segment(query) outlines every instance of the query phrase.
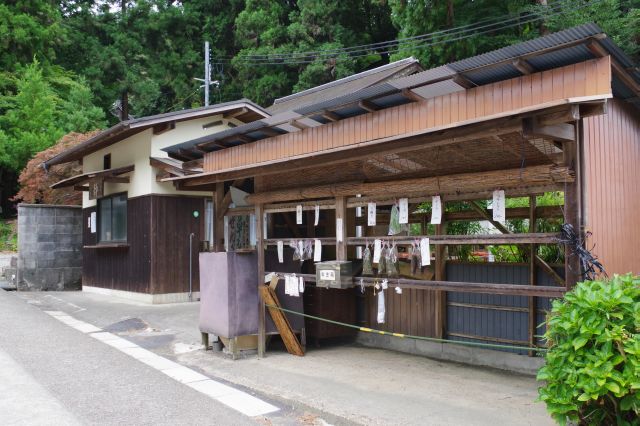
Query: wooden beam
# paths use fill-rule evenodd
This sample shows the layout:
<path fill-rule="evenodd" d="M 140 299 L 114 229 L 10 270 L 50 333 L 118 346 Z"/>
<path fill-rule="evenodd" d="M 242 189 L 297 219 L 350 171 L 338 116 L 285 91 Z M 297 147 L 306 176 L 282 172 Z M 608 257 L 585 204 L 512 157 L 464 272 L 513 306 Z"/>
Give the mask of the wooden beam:
<path fill-rule="evenodd" d="M 407 88 L 403 89 L 402 90 L 401 95 L 405 98 L 410 100 L 414 102 L 418 102 L 426 100 L 425 99 L 414 92 Z"/>
<path fill-rule="evenodd" d="M 616 75 L 621 80 L 637 94 L 640 94 L 640 86 L 630 75 L 628 71 L 617 62 L 614 58 L 610 57 L 611 65 L 613 71 Z M 597 57 L 601 57 L 610 56 L 608 52 L 604 48 L 597 40 L 593 40 L 587 44 L 587 48 Z"/>
<path fill-rule="evenodd" d="M 380 107 L 368 100 L 362 100 L 358 102 L 358 106 L 363 109 L 369 112 L 373 112 L 376 111 L 380 109 Z"/>
<path fill-rule="evenodd" d="M 467 173 L 444 176 L 369 183 L 351 182 L 286 189 L 269 192 L 250 194 L 247 198 L 248 203 L 269 203 L 285 201 L 324 198 L 339 196 L 352 196 L 356 194 L 368 195 L 381 194 L 390 194 L 432 193 L 432 195 L 455 193 L 462 191 L 477 191 L 488 190 L 492 188 L 511 188 L 529 185 L 538 185 L 574 181 L 573 172 L 565 167 L 542 165 L 514 169 L 472 173 Z"/>
<path fill-rule="evenodd" d="M 248 112 L 248 109 L 245 107 L 243 107 L 239 109 L 231 112 L 224 113 L 223 116 L 226 119 L 231 119 L 236 118 Z"/>
<path fill-rule="evenodd" d="M 287 123 L 290 125 L 300 130 L 302 130 L 311 127 L 299 121 L 295 120 L 291 120 Z"/>
<path fill-rule="evenodd" d="M 525 118 L 523 121 L 523 136 L 525 139 L 540 138 L 544 138 L 559 141 L 574 141 L 576 137 L 575 128 L 574 124 L 562 123 L 551 125 L 539 125 L 534 118 Z"/>
<path fill-rule="evenodd" d="M 189 160 L 194 160 L 199 158 L 200 157 L 191 151 L 183 148 L 179 148 L 178 151 L 178 152 L 180 156 Z"/>
<path fill-rule="evenodd" d="M 536 116 L 538 125 L 544 126 L 562 123 L 572 123 L 576 121 L 581 118 L 580 109 L 581 105 L 571 105 L 557 112 L 546 114 Z"/>
<path fill-rule="evenodd" d="M 530 63 L 520 57 L 512 62 L 513 66 L 521 73 L 524 75 L 528 75 L 536 72 L 536 71 Z"/>
<path fill-rule="evenodd" d="M 535 338 L 537 326 L 537 305 L 535 297 L 529 296 L 528 301 L 528 338 L 529 346 L 536 346 L 536 338 Z M 534 243 L 529 246 L 529 286 L 537 286 L 537 269 L 536 265 L 537 251 L 537 247 Z M 536 233 L 536 196 L 529 196 L 529 233 Z M 528 356 L 535 356 L 534 352 L 530 351 Z"/>
<path fill-rule="evenodd" d="M 268 135 L 271 137 L 278 136 L 284 133 L 275 129 L 271 127 L 265 127 L 260 129 L 259 130 L 259 131 Z"/>
<path fill-rule="evenodd" d="M 172 121 L 168 122 L 157 124 L 152 127 L 152 133 L 155 135 L 159 135 L 168 131 L 175 129 L 175 121 Z"/>
<path fill-rule="evenodd" d="M 435 317 L 435 333 L 437 338 L 443 338 L 446 336 L 447 300 L 447 295 L 445 291 L 437 290 L 435 297 L 435 308 L 436 312 Z M 446 245 L 437 245 L 435 249 L 435 281 L 446 281 Z M 446 223 L 436 225 L 436 234 L 441 235 L 446 234 Z M 443 211 L 445 210 L 443 201 Z"/>
<path fill-rule="evenodd" d="M 454 77 L 453 78 L 453 82 L 466 89 L 470 89 L 477 86 L 477 85 L 462 75 L 458 74 Z"/>
<path fill-rule="evenodd" d="M 88 186 L 74 185 L 73 188 L 76 191 L 88 191 L 91 189 Z"/>
<path fill-rule="evenodd" d="M 580 191 L 579 182 L 576 178 L 576 182 L 567 183 L 564 194 L 565 223 L 572 225 L 579 238 L 582 238 L 583 233 L 580 216 Z M 573 249 L 567 246 L 565 249 L 565 267 L 566 289 L 570 290 L 574 287 L 576 283 L 582 279 L 582 272 L 579 258 L 573 253 Z M 577 142 L 565 142 L 564 147 L 564 164 L 576 169 L 576 173 L 579 177 L 580 170 L 579 169 L 580 164 L 578 154 Z"/>
<path fill-rule="evenodd" d="M 257 285 L 260 293 L 260 288 L 265 286 L 264 280 L 265 274 L 265 251 L 263 230 L 264 210 L 262 205 L 259 204 L 255 206 L 256 228 L 256 252 L 257 258 L 258 280 Z M 266 325 L 265 304 L 264 299 L 260 296 L 258 306 L 258 357 L 264 357 L 266 350 Z"/>
<path fill-rule="evenodd" d="M 441 281 L 430 281 L 400 278 L 400 279 L 390 279 L 390 285 L 403 288 L 435 290 L 470 293 L 495 294 L 521 296 L 530 296 L 558 298 L 563 296 L 565 292 L 565 287 L 547 286 L 537 286 L 506 284 L 495 284 L 471 282 Z M 362 277 L 362 281 L 368 286 L 372 286 L 380 278 L 370 277 Z M 359 281 L 361 277 L 354 278 Z"/>
<path fill-rule="evenodd" d="M 342 119 L 343 118 L 336 113 L 332 111 L 331 111 L 326 110 L 321 113 L 321 116 L 329 121 L 334 122 L 338 121 Z"/>
<path fill-rule="evenodd" d="M 224 191 L 225 187 L 224 182 L 220 182 L 216 184 L 215 197 L 215 206 L 214 225 L 214 252 L 224 252 L 224 215 L 221 215 L 218 213 L 224 209 L 223 202 L 225 195 Z"/>

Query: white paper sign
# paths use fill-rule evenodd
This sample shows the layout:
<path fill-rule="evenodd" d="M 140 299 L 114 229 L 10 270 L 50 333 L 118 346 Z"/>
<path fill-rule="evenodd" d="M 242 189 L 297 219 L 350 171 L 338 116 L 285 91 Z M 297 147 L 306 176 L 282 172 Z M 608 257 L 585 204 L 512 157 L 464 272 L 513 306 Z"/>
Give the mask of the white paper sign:
<path fill-rule="evenodd" d="M 433 196 L 432 199 L 432 209 L 431 224 L 441 224 L 442 210 L 441 200 L 440 196 Z"/>
<path fill-rule="evenodd" d="M 336 238 L 337 242 L 342 242 L 343 240 L 343 219 L 341 218 L 337 218 L 336 221 Z"/>
<path fill-rule="evenodd" d="M 399 199 L 399 223 L 402 224 L 407 224 L 408 222 L 408 199 L 406 198 L 403 198 Z"/>
<path fill-rule="evenodd" d="M 297 205 L 296 208 L 296 224 L 301 225 L 302 223 L 302 218 L 303 210 L 302 205 Z"/>
<path fill-rule="evenodd" d="M 319 216 L 320 210 L 319 205 L 316 205 L 315 208 L 315 215 L 314 226 L 318 226 L 319 220 Z"/>
<path fill-rule="evenodd" d="M 376 203 L 368 203 L 368 207 L 367 211 L 368 217 L 368 226 L 376 226 Z"/>
<path fill-rule="evenodd" d="M 493 193 L 493 201 L 492 205 L 493 215 L 493 221 L 504 223 L 506 219 L 505 208 L 505 194 L 503 190 L 495 190 Z"/>
<path fill-rule="evenodd" d="M 90 216 L 90 223 L 91 233 L 96 233 L 96 227 L 97 229 L 96 220 L 96 212 L 92 212 Z"/>
<path fill-rule="evenodd" d="M 421 261 L 421 265 L 423 266 L 430 265 L 431 257 L 429 241 L 429 238 L 422 238 L 420 241 Z"/>
<path fill-rule="evenodd" d="M 374 241 L 374 246 L 373 263 L 379 263 L 380 261 L 382 245 L 382 241 L 378 239 L 377 239 L 375 240 Z"/>
<path fill-rule="evenodd" d="M 278 259 L 279 263 L 283 263 L 283 251 L 284 245 L 283 241 L 279 240 L 281 241 L 277 241 L 277 247 Z"/>
<path fill-rule="evenodd" d="M 314 262 L 319 262 L 321 261 L 322 253 L 322 245 L 320 240 L 316 239 L 314 242 Z"/>
<path fill-rule="evenodd" d="M 267 239 L 268 238 L 267 233 L 267 228 L 268 230 L 267 223 L 267 213 L 263 213 L 263 239 Z"/>
<path fill-rule="evenodd" d="M 90 230 L 91 226 L 91 217 L 89 217 L 91 216 L 87 217 L 88 222 L 87 223 L 87 228 L 89 228 Z"/>

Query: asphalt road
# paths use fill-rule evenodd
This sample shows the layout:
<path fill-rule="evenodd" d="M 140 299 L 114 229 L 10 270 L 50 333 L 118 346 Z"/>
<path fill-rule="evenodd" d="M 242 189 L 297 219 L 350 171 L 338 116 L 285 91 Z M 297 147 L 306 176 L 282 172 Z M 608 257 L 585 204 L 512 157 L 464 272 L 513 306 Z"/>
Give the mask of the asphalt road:
<path fill-rule="evenodd" d="M 239 413 L 123 353 L 60 322 L 19 298 L 16 293 L 0 291 L 0 425 L 22 424 L 29 425 L 116 424 L 147 425 L 231 425 L 256 424 L 256 420 Z"/>

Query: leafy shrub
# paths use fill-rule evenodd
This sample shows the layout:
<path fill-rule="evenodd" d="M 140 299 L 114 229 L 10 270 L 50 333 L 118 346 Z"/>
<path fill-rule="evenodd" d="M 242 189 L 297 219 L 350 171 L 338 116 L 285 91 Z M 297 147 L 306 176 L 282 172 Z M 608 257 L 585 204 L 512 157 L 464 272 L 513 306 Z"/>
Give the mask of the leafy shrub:
<path fill-rule="evenodd" d="M 544 401 L 548 410 L 559 423 L 564 424 L 568 421 L 586 425 L 640 425 L 640 277 L 629 274 L 602 281 L 587 281 L 579 284 L 561 300 L 555 300 L 547 321 L 547 330 L 544 336 L 548 343 L 549 350 L 546 354 L 546 365 L 539 370 L 538 379 L 547 383 L 539 389 L 539 400 Z"/>
<path fill-rule="evenodd" d="M 15 220 L 11 221 L 5 221 L 0 218 L 0 252 L 5 251 L 10 251 L 14 252 L 17 251 L 17 243 L 16 222 Z"/>

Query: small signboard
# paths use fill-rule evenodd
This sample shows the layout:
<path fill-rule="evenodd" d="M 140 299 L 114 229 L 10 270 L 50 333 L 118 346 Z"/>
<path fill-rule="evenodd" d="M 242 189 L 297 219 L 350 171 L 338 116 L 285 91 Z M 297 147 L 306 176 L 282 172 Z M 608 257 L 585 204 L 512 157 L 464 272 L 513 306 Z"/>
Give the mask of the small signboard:
<path fill-rule="evenodd" d="M 103 197 L 104 191 L 104 180 L 99 178 L 89 181 L 89 199 L 94 200 Z"/>

